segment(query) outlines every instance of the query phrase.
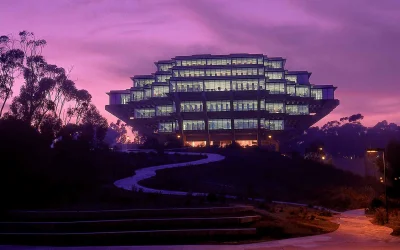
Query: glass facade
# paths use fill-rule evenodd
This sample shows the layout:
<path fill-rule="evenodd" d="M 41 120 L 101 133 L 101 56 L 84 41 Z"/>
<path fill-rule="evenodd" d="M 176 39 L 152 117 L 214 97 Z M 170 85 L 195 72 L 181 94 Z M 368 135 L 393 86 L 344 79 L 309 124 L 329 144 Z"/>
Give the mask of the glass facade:
<path fill-rule="evenodd" d="M 253 90 L 257 90 L 258 88 L 259 83 L 258 79 L 244 79 L 242 80 L 232 80 L 232 90 L 236 91 Z"/>
<path fill-rule="evenodd" d="M 267 78 L 272 80 L 277 79 L 283 79 L 283 72 L 265 72 L 265 77 L 267 77 Z"/>
<path fill-rule="evenodd" d="M 126 90 L 114 90 L 109 93 L 109 105 L 121 105 L 111 109 L 106 106 L 107 111 L 111 112 L 120 118 L 121 112 L 128 112 L 122 117 L 128 117 L 126 122 L 145 128 L 155 132 L 164 133 L 174 133 L 178 130 L 182 139 L 193 142 L 206 140 L 217 141 L 228 141 L 228 137 L 234 134 L 227 131 L 215 131 L 235 129 L 248 131 L 236 131 L 237 139 L 251 142 L 256 140 L 254 129 L 277 130 L 285 130 L 285 121 L 287 129 L 300 129 L 304 124 L 309 125 L 312 119 L 307 123 L 307 116 L 310 115 L 309 105 L 313 105 L 312 109 L 313 115 L 320 112 L 325 115 L 338 105 L 338 101 L 330 102 L 334 97 L 334 92 L 336 88 L 331 85 L 311 85 L 309 80 L 311 73 L 304 71 L 288 71 L 285 67 L 285 59 L 278 57 L 269 58 L 265 55 L 255 54 L 243 54 L 215 55 L 203 54 L 205 55 L 181 56 L 156 62 L 157 71 L 150 75 L 139 75 L 132 77 L 133 87 Z M 181 131 L 203 131 L 207 128 L 214 131 L 206 138 L 208 131 L 200 133 L 191 132 L 183 133 Z M 134 121 L 142 118 L 154 118 L 152 119 Z M 268 112 L 257 112 L 265 109 Z M 296 121 L 300 126 L 294 126 Z M 295 117 L 300 114 L 304 117 Z M 264 134 L 260 137 L 265 140 Z M 320 102 L 315 100 L 325 100 Z M 326 103 L 330 105 L 320 105 Z"/>
<path fill-rule="evenodd" d="M 183 101 L 185 102 L 181 102 L 180 107 L 180 112 L 202 112 L 203 110 L 203 102 L 201 101 Z"/>
<path fill-rule="evenodd" d="M 278 69 L 283 68 L 283 62 L 281 61 L 264 61 L 264 65 L 269 68 L 276 68 Z"/>
<path fill-rule="evenodd" d="M 266 103 L 266 111 L 268 111 L 270 113 L 285 113 L 284 104 L 285 103 Z"/>
<path fill-rule="evenodd" d="M 204 81 L 205 85 L 205 91 L 227 91 L 231 90 L 230 80 L 206 80 Z"/>
<path fill-rule="evenodd" d="M 163 133 L 171 133 L 177 130 L 178 129 L 177 122 L 159 122 L 158 127 L 158 132 Z"/>
<path fill-rule="evenodd" d="M 155 109 L 153 108 L 145 108 L 141 109 L 135 109 L 134 112 L 134 117 L 138 119 L 143 118 L 151 118 L 155 116 Z"/>
<path fill-rule="evenodd" d="M 153 90 L 153 97 L 166 97 L 169 92 L 169 86 L 152 86 Z"/>
<path fill-rule="evenodd" d="M 265 120 L 265 128 L 269 130 L 284 130 L 284 120 Z"/>
<path fill-rule="evenodd" d="M 203 120 L 183 120 L 183 130 L 205 130 L 205 121 Z"/>
<path fill-rule="evenodd" d="M 209 122 L 209 130 L 218 130 L 231 129 L 231 119 L 210 119 Z"/>
<path fill-rule="evenodd" d="M 174 105 L 164 105 L 162 106 L 156 106 L 156 116 L 168 116 L 175 111 L 174 109 Z"/>
<path fill-rule="evenodd" d="M 233 110 L 236 111 L 257 111 L 257 100 L 234 100 L 233 103 Z"/>
<path fill-rule="evenodd" d="M 303 97 L 310 97 L 310 90 L 309 86 L 299 85 L 297 85 L 296 88 L 296 96 Z"/>
<path fill-rule="evenodd" d="M 207 111 L 210 112 L 231 111 L 230 110 L 230 101 L 228 100 L 223 100 L 219 101 L 207 101 L 206 103 L 207 107 Z"/>
<path fill-rule="evenodd" d="M 254 119 L 235 119 L 234 122 L 234 128 L 237 129 L 257 129 L 258 127 L 258 121 L 255 117 Z"/>
<path fill-rule="evenodd" d="M 309 113 L 309 106 L 307 105 L 286 105 L 286 113 L 290 115 L 308 115 Z"/>
<path fill-rule="evenodd" d="M 267 83 L 266 86 L 266 90 L 269 90 L 270 92 L 270 94 L 285 94 L 285 84 L 283 83 Z"/>

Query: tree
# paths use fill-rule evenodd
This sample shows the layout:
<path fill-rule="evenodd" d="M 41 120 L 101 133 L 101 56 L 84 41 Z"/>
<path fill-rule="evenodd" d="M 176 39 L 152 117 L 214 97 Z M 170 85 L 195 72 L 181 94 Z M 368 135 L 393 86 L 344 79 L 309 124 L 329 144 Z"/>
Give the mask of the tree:
<path fill-rule="evenodd" d="M 15 79 L 21 70 L 23 63 L 24 58 L 24 54 L 22 50 L 14 48 L 15 41 L 7 36 L 0 36 L 0 98 L 2 102 L 0 110 L 0 117 L 1 117 L 6 103 L 13 93 L 12 91 Z"/>
<path fill-rule="evenodd" d="M 111 123 L 109 127 L 118 134 L 115 140 L 115 143 L 122 143 L 122 144 L 127 142 L 128 136 L 127 138 L 127 133 L 126 124 L 122 123 L 121 120 L 118 119 L 116 123 Z"/>

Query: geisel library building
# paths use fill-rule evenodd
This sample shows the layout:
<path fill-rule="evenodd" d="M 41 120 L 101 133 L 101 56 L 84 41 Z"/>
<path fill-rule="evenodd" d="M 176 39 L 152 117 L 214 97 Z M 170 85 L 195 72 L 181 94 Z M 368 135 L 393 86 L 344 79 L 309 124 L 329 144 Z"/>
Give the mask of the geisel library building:
<path fill-rule="evenodd" d="M 125 90 L 113 90 L 108 93 L 110 102 L 105 109 L 144 135 L 158 137 L 161 142 L 172 135 L 182 140 L 187 145 L 193 146 L 226 145 L 235 141 L 241 145 L 277 145 L 277 141 L 284 140 L 302 132 L 331 112 L 340 102 L 334 98 L 335 87 L 331 85 L 313 85 L 309 80 L 312 73 L 305 71 L 289 71 L 285 69 L 285 59 L 278 57 L 270 57 L 260 54 L 243 54 L 213 55 L 178 56 L 172 59 L 155 62 L 157 71 L 150 75 L 139 75 L 132 77 L 133 86 Z"/>

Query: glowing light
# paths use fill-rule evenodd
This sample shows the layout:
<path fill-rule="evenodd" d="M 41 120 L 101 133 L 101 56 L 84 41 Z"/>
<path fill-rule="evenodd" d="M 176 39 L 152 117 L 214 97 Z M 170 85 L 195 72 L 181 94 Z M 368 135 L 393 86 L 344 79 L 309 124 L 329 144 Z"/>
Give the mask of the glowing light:
<path fill-rule="evenodd" d="M 380 177 L 381 181 L 383 178 L 384 177 Z"/>
<path fill-rule="evenodd" d="M 381 183 L 383 183 L 383 180 L 380 180 Z"/>
<path fill-rule="evenodd" d="M 379 151 L 375 150 L 367 150 L 367 153 L 377 153 Z"/>
<path fill-rule="evenodd" d="M 321 151 L 324 149 L 321 147 L 318 149 Z"/>
<path fill-rule="evenodd" d="M 182 136 L 178 135 L 177 134 L 177 138 L 180 138 Z"/>
<path fill-rule="evenodd" d="M 268 135 L 268 138 L 271 139 L 273 137 L 270 135 Z"/>
<path fill-rule="evenodd" d="M 399 179 L 396 177 L 393 179 L 397 181 Z"/>
<path fill-rule="evenodd" d="M 324 160 L 325 160 L 325 156 L 322 156 L 321 159 Z"/>

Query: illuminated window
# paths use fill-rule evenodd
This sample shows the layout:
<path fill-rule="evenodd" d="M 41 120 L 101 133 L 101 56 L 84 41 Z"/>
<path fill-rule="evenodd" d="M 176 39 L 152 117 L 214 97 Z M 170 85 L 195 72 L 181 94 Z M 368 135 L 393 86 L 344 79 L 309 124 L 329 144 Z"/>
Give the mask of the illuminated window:
<path fill-rule="evenodd" d="M 266 111 L 270 112 L 271 113 L 282 113 L 286 112 L 284 110 L 284 103 L 266 103 Z"/>
<path fill-rule="evenodd" d="M 205 80 L 205 91 L 227 91 L 231 90 L 230 81 L 228 80 Z"/>
<path fill-rule="evenodd" d="M 144 100 L 144 91 L 140 90 L 141 91 L 132 91 L 132 99 L 133 101 L 137 101 Z"/>
<path fill-rule="evenodd" d="M 322 90 L 323 89 L 311 89 L 311 97 L 312 97 L 317 100 L 319 100 L 323 99 Z"/>
<path fill-rule="evenodd" d="M 181 102 L 180 106 L 181 112 L 202 112 L 203 110 L 203 102 L 199 101 L 184 101 L 186 102 Z"/>
<path fill-rule="evenodd" d="M 205 130 L 205 124 L 204 120 L 183 120 L 183 130 Z"/>
<path fill-rule="evenodd" d="M 300 85 L 296 86 L 296 96 L 305 97 L 310 97 L 310 90 L 309 86 L 298 86 Z"/>
<path fill-rule="evenodd" d="M 172 67 L 174 65 L 170 64 L 158 64 L 158 71 L 169 71 Z"/>
<path fill-rule="evenodd" d="M 142 98 L 147 99 L 151 98 L 151 88 L 145 88 L 144 91 L 144 97 Z"/>
<path fill-rule="evenodd" d="M 291 96 L 295 96 L 296 92 L 295 87 L 295 85 L 287 85 L 287 94 L 289 94 Z"/>
<path fill-rule="evenodd" d="M 177 92 L 199 92 L 203 91 L 203 82 L 201 81 L 177 81 L 172 83 L 173 89 Z"/>
<path fill-rule="evenodd" d="M 230 101 L 228 100 L 224 101 L 208 101 L 206 102 L 207 106 L 207 111 L 210 112 L 228 111 L 230 111 Z"/>
<path fill-rule="evenodd" d="M 283 79 L 283 72 L 265 72 L 265 76 L 269 79 Z"/>
<path fill-rule="evenodd" d="M 134 116 L 136 119 L 141 118 L 150 118 L 155 116 L 155 109 L 153 108 L 147 108 L 143 109 L 135 109 L 134 112 Z"/>
<path fill-rule="evenodd" d="M 257 129 L 258 127 L 258 123 L 257 119 L 235 119 L 234 122 L 234 128 L 237 129 Z"/>
<path fill-rule="evenodd" d="M 284 130 L 284 120 L 266 120 L 265 123 L 265 128 L 271 130 Z"/>
<path fill-rule="evenodd" d="M 283 62 L 281 61 L 266 61 L 265 59 L 264 64 L 265 66 L 271 68 L 277 68 L 279 69 L 283 67 Z"/>
<path fill-rule="evenodd" d="M 216 130 L 231 129 L 231 119 L 210 119 L 209 122 L 209 130 Z"/>
<path fill-rule="evenodd" d="M 256 68 L 236 68 L 232 69 L 232 75 L 258 75 L 258 69 Z"/>
<path fill-rule="evenodd" d="M 171 76 L 172 75 L 157 75 L 156 80 L 157 78 L 157 82 L 167 82 L 167 80 L 169 80 Z"/>
<path fill-rule="evenodd" d="M 174 106 L 172 105 L 165 105 L 161 106 L 157 106 L 156 109 L 156 116 L 169 116 L 171 112 L 172 114 L 174 111 Z"/>
<path fill-rule="evenodd" d="M 297 83 L 297 76 L 295 75 L 287 75 L 286 74 L 285 79 L 292 82 Z"/>
<path fill-rule="evenodd" d="M 121 102 L 119 103 L 123 104 L 127 104 L 130 100 L 130 94 L 121 94 Z"/>
<path fill-rule="evenodd" d="M 243 79 L 239 80 L 233 80 L 232 83 L 232 90 L 236 91 L 253 90 L 257 90 L 259 85 L 259 83 L 258 79 Z"/>
<path fill-rule="evenodd" d="M 233 107 L 234 111 L 256 111 L 257 109 L 257 100 L 234 100 L 233 103 Z"/>
<path fill-rule="evenodd" d="M 153 90 L 153 97 L 163 97 L 167 96 L 167 93 L 169 93 L 169 86 L 153 86 L 155 85 L 152 86 Z"/>
<path fill-rule="evenodd" d="M 309 109 L 308 105 L 286 105 L 286 113 L 290 115 L 308 115 L 309 113 Z"/>
<path fill-rule="evenodd" d="M 285 84 L 283 83 L 267 83 L 266 85 L 266 89 L 270 91 L 270 94 L 285 94 Z"/>
<path fill-rule="evenodd" d="M 205 75 L 208 76 L 230 76 L 231 74 L 231 70 L 229 69 L 206 69 Z"/>

